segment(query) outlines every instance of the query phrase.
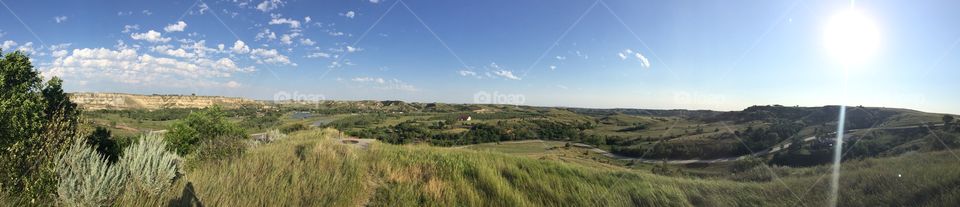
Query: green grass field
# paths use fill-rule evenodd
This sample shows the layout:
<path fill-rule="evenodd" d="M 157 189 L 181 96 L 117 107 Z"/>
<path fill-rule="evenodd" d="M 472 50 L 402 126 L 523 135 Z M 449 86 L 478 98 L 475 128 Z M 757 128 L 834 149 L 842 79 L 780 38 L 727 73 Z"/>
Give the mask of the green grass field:
<path fill-rule="evenodd" d="M 330 137 L 337 132 L 330 130 L 312 130 L 294 134 L 285 140 L 255 147 L 237 159 L 206 163 L 191 171 L 160 199 L 122 197 L 121 205 L 159 205 L 187 200 L 195 200 L 209 206 L 355 206 L 359 205 L 386 206 L 638 206 L 824 206 L 827 199 L 828 166 L 805 168 L 757 168 L 737 175 L 733 178 L 698 178 L 659 176 L 644 171 L 621 168 L 600 168 L 495 152 L 499 150 L 521 153 L 535 152 L 540 149 L 523 149 L 540 143 L 530 143 L 514 146 L 473 146 L 482 150 L 442 148 L 419 145 L 391 145 L 375 143 L 366 148 L 341 143 Z M 946 152 L 912 154 L 895 157 L 844 162 L 840 206 L 956 206 L 960 202 L 960 171 L 955 170 L 960 161 Z"/>

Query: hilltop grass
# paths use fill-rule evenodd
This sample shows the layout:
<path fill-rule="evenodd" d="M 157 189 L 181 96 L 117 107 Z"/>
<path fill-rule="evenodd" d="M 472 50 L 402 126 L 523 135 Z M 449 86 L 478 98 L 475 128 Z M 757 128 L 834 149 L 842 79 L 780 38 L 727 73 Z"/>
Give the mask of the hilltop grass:
<path fill-rule="evenodd" d="M 284 140 L 256 147 L 236 159 L 205 163 L 187 174 L 162 198 L 154 199 L 123 197 L 120 205 L 158 205 L 163 203 L 196 200 L 210 206 L 448 206 L 717 206 L 821 206 L 825 204 L 829 176 L 820 177 L 830 170 L 827 166 L 794 169 L 773 168 L 780 179 L 771 178 L 769 169 L 759 168 L 736 175 L 742 179 L 760 177 L 754 181 L 741 182 L 730 179 L 705 179 L 659 176 L 636 170 L 609 168 L 594 168 L 548 160 L 538 160 L 495 152 L 412 145 L 389 145 L 375 142 L 366 147 L 346 145 L 331 137 L 337 132 L 330 130 L 313 130 L 294 134 Z M 841 195 L 841 206 L 913 205 L 954 206 L 960 202 L 960 171 L 955 170 L 960 162 L 945 152 L 936 152 L 848 162 L 844 164 Z"/>

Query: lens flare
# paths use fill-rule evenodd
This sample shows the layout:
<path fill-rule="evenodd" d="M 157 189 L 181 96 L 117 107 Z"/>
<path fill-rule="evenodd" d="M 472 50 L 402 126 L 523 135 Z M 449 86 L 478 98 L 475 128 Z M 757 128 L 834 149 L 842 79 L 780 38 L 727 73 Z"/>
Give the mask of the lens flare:
<path fill-rule="evenodd" d="M 862 63 L 874 55 L 879 48 L 880 44 L 880 36 L 879 31 L 875 23 L 864 13 L 855 9 L 851 9 L 835 14 L 828 22 L 824 30 L 824 45 L 827 53 L 845 65 L 853 65 Z"/>

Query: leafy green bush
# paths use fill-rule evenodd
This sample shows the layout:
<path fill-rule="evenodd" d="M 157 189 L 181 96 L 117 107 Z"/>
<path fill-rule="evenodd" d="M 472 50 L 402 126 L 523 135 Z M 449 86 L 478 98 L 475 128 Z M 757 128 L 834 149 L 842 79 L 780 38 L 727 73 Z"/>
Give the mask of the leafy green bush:
<path fill-rule="evenodd" d="M 230 159 L 242 154 L 246 151 L 247 145 L 243 139 L 232 137 L 222 136 L 205 140 L 199 144 L 194 153 L 192 158 L 198 161 L 219 160 Z"/>
<path fill-rule="evenodd" d="M 71 146 L 78 123 L 78 110 L 61 88 L 61 80 L 55 77 L 44 83 L 38 71 L 34 69 L 28 57 L 19 51 L 5 55 L 0 52 L 0 188 L 17 202 L 38 205 L 55 200 L 49 196 L 55 195 L 57 184 L 56 164 L 61 153 Z"/>
<path fill-rule="evenodd" d="M 294 123 L 290 124 L 284 125 L 279 128 L 280 132 L 287 134 L 298 131 L 307 129 L 307 126 L 301 123 Z"/>
<path fill-rule="evenodd" d="M 107 159 L 81 141 L 76 141 L 60 158 L 57 169 L 57 173 L 59 176 L 59 182 L 57 186 L 57 194 L 59 203 L 67 205 L 78 206 L 110 206 L 116 199 L 120 193 L 125 177 L 125 172 L 122 165 L 110 165 Z"/>
<path fill-rule="evenodd" d="M 166 138 L 170 143 L 171 147 L 180 155 L 186 155 L 191 153 L 203 142 L 208 139 L 223 137 L 228 137 L 242 139 L 246 137 L 245 133 L 239 127 L 225 119 L 224 113 L 217 105 L 198 112 L 193 112 L 183 119 L 173 124 L 172 129 L 166 134 Z"/>
<path fill-rule="evenodd" d="M 124 154 L 119 161 L 119 165 L 126 169 L 129 182 L 127 186 L 131 188 L 134 192 L 143 193 L 150 195 L 156 195 L 168 188 L 174 180 L 179 170 L 180 157 L 166 149 L 167 145 L 162 138 L 154 134 L 142 136 L 139 142 L 128 147 L 124 150 Z"/>
<path fill-rule="evenodd" d="M 86 136 L 85 142 L 90 146 L 94 147 L 98 153 L 106 157 L 111 164 L 117 161 L 121 153 L 121 147 L 117 141 L 113 139 L 109 130 L 103 127 L 98 126 L 91 134 Z"/>

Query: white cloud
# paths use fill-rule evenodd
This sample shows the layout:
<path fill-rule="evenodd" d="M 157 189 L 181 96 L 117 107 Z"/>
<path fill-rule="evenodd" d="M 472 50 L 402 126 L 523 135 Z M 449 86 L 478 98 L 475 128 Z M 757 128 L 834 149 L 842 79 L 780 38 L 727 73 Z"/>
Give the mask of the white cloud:
<path fill-rule="evenodd" d="M 350 80 L 360 85 L 357 86 L 365 87 L 369 87 L 377 89 L 386 90 L 393 90 L 406 91 L 411 92 L 418 91 L 418 89 L 412 85 L 406 83 L 397 79 L 389 79 L 369 77 L 357 77 Z"/>
<path fill-rule="evenodd" d="M 296 64 L 291 62 L 287 56 L 281 54 L 275 49 L 266 49 L 258 48 L 250 51 L 250 58 L 254 60 L 259 64 L 264 64 L 268 63 L 270 64 L 291 65 L 296 66 Z"/>
<path fill-rule="evenodd" d="M 133 31 L 141 29 L 139 28 L 141 27 L 137 24 L 133 24 L 135 25 L 124 25 L 124 30 L 123 28 L 122 33 L 128 33 Z"/>
<path fill-rule="evenodd" d="M 267 12 L 278 8 L 284 5 L 286 3 L 281 0 L 265 0 L 256 6 L 256 9 L 261 10 L 259 11 Z"/>
<path fill-rule="evenodd" d="M 332 55 L 328 53 L 318 52 L 317 53 L 313 53 L 307 56 L 309 58 L 330 58 L 331 56 Z"/>
<path fill-rule="evenodd" d="M 462 76 L 465 76 L 478 77 L 476 72 L 467 70 L 461 70 L 457 72 Z"/>
<path fill-rule="evenodd" d="M 268 29 L 269 28 L 265 28 L 265 29 L 256 35 L 255 40 L 259 40 L 258 41 L 262 39 L 273 40 L 277 38 L 276 34 Z"/>
<path fill-rule="evenodd" d="M 171 40 L 171 38 L 166 38 L 162 37 L 162 34 L 153 30 L 149 30 L 148 32 L 142 33 L 133 33 L 131 34 L 131 38 L 135 40 L 143 40 L 156 43 L 157 42 L 167 42 Z"/>
<path fill-rule="evenodd" d="M 292 19 L 286 18 L 274 18 L 269 22 L 268 23 L 269 25 L 288 24 L 290 28 L 299 28 L 300 26 L 300 21 Z"/>
<path fill-rule="evenodd" d="M 331 36 L 341 36 L 345 35 L 345 33 L 337 31 L 338 32 L 332 32 L 332 31 L 328 33 Z"/>
<path fill-rule="evenodd" d="M 558 67 L 554 65 L 550 65 L 549 68 L 549 69 L 554 70 Z"/>
<path fill-rule="evenodd" d="M 168 25 L 165 28 L 164 26 L 164 31 L 169 32 L 182 32 L 187 26 L 187 24 L 183 21 L 178 21 L 177 23 Z"/>
<path fill-rule="evenodd" d="M 55 15 L 54 20 L 56 23 L 60 23 L 64 22 L 69 18 L 66 16 L 56 16 Z"/>
<path fill-rule="evenodd" d="M 622 50 L 624 51 L 618 53 L 618 58 L 619 56 L 621 60 L 626 60 L 629 58 L 634 58 L 641 63 L 641 67 L 646 68 L 650 68 L 650 63 L 648 59 L 642 54 L 639 52 L 634 52 L 633 50 L 629 49 Z"/>
<path fill-rule="evenodd" d="M 254 67 L 240 67 L 230 59 L 224 58 L 216 60 L 203 58 L 184 60 L 173 58 L 155 57 L 148 54 L 139 54 L 135 49 L 126 49 L 114 50 L 102 48 L 83 48 L 73 50 L 71 54 L 56 58 L 50 66 L 42 69 L 45 75 L 56 76 L 84 82 L 94 80 L 131 84 L 169 86 L 210 86 L 221 87 L 217 79 L 230 77 L 236 73 L 246 73 L 254 71 Z"/>
<path fill-rule="evenodd" d="M 68 53 L 68 51 L 66 50 L 55 50 L 57 51 L 53 51 L 51 54 L 54 58 L 58 58 L 66 56 Z"/>
<path fill-rule="evenodd" d="M 205 12 L 209 10 L 209 6 L 204 2 L 199 5 L 199 9 L 198 11 L 200 15 L 201 13 L 201 15 L 205 13 Z"/>
<path fill-rule="evenodd" d="M 293 43 L 291 35 L 287 34 L 284 34 L 280 39 L 281 43 L 289 45 Z"/>
<path fill-rule="evenodd" d="M 557 56 L 554 58 L 561 61 L 566 59 L 566 57 L 562 56 Z"/>
<path fill-rule="evenodd" d="M 356 12 L 352 11 L 348 11 L 345 13 L 340 14 L 343 16 L 351 19 L 355 17 L 356 16 Z"/>
<path fill-rule="evenodd" d="M 34 55 L 38 54 L 35 48 L 33 46 L 33 42 L 28 42 L 21 45 L 18 43 L 14 41 L 10 40 L 6 40 L 0 45 L 0 49 L 1 49 L 5 52 L 21 51 L 22 52 L 26 54 L 33 55 Z M 43 53 L 38 53 L 41 55 L 43 55 Z"/>
<path fill-rule="evenodd" d="M 162 54 L 175 57 L 184 58 L 193 58 L 197 57 L 197 55 L 193 53 L 188 52 L 182 48 L 174 49 L 172 49 L 172 47 L 168 45 L 162 45 L 160 46 L 155 46 L 150 49 L 153 51 Z"/>
<path fill-rule="evenodd" d="M 492 72 L 494 73 L 494 74 L 501 77 L 508 79 L 515 80 L 520 80 L 522 79 L 514 75 L 512 71 L 506 70 L 497 70 Z"/>
<path fill-rule="evenodd" d="M 231 48 L 234 53 L 240 54 L 244 54 L 250 52 L 250 48 L 244 42 L 240 40 L 237 40 L 234 44 L 232 48 Z"/>
<path fill-rule="evenodd" d="M 300 38 L 300 43 L 304 45 L 308 45 L 311 46 L 315 44 L 315 43 L 317 43 L 312 40 L 308 38 L 302 38 L 301 40 Z"/>
<path fill-rule="evenodd" d="M 312 20 L 313 19 L 309 16 L 305 16 L 307 17 L 304 17 L 304 23 L 310 23 Z"/>
<path fill-rule="evenodd" d="M 650 67 L 650 63 L 648 59 L 640 53 L 638 52 L 639 53 L 635 53 L 636 58 L 641 61 L 641 66 L 645 68 L 649 68 Z"/>
<path fill-rule="evenodd" d="M 13 48 L 18 45 L 18 43 L 14 41 L 10 40 L 5 40 L 1 46 L 0 44 L 0 49 L 1 49 L 6 52 L 8 52 Z"/>
<path fill-rule="evenodd" d="M 356 78 L 351 79 L 351 81 L 358 82 L 373 82 L 381 84 L 385 83 L 385 80 L 382 78 L 361 77 L 360 77 L 356 77 Z"/>
<path fill-rule="evenodd" d="M 356 48 L 351 46 L 346 46 L 346 51 L 351 53 L 354 52 L 362 51 L 364 49 L 360 48 Z"/>
<path fill-rule="evenodd" d="M 142 10 L 141 13 L 145 15 L 149 16 L 153 14 L 151 11 L 147 10 Z"/>
<path fill-rule="evenodd" d="M 369 0 L 370 3 L 374 3 L 375 4 L 380 3 L 380 0 Z"/>

